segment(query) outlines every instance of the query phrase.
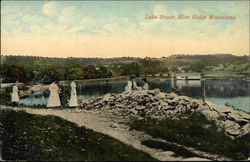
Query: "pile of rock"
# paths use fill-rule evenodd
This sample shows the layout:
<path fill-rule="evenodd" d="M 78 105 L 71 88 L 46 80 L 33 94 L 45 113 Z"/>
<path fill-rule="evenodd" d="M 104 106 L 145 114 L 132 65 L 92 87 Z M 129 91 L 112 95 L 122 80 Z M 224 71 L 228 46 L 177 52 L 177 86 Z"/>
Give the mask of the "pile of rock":
<path fill-rule="evenodd" d="M 80 105 L 83 109 L 96 111 L 102 113 L 104 113 L 121 117 L 125 119 L 129 119 L 134 118 L 139 119 L 148 118 L 159 119 L 159 120 L 168 118 L 173 119 L 187 118 L 194 112 L 200 112 L 205 115 L 207 119 L 216 121 L 217 125 L 224 129 L 227 134 L 231 136 L 238 137 L 248 133 L 249 131 L 249 125 L 250 117 L 248 113 L 241 111 L 235 110 L 232 108 L 211 103 L 205 104 L 201 101 L 197 99 L 193 99 L 186 96 L 178 96 L 172 93 L 169 94 L 161 92 L 158 88 L 154 90 L 140 91 L 134 91 L 129 93 L 113 94 L 108 94 L 102 97 L 97 98 L 93 99 L 89 99 L 81 101 Z"/>

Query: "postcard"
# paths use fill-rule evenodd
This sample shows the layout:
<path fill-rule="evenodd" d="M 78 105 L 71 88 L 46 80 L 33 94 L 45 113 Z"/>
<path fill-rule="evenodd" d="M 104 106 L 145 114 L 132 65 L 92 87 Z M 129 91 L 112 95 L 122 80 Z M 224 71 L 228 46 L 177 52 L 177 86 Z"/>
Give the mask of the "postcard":
<path fill-rule="evenodd" d="M 67 1 L 11 1 L 3 0 L 1 6 L 0 115 L 0 160 L 59 161 L 157 161 L 249 160 L 250 122 L 250 99 L 249 12 L 249 1 L 245 0 L 214 1 L 166 0 L 138 0 L 134 1 L 120 0 L 107 0 L 87 1 L 83 0 Z"/>

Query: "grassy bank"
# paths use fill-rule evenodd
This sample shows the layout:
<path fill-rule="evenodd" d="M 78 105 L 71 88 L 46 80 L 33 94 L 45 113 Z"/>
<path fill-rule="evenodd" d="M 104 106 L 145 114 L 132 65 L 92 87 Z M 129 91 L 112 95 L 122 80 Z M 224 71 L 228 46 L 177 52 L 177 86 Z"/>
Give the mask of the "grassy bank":
<path fill-rule="evenodd" d="M 216 127 L 214 122 L 206 120 L 204 116 L 200 114 L 193 114 L 189 119 L 175 120 L 164 120 L 160 121 L 152 120 L 142 121 L 136 120 L 138 121 L 133 121 L 130 125 L 132 129 L 143 131 L 155 137 L 161 138 L 170 141 L 175 142 L 182 145 L 189 146 L 196 148 L 200 150 L 218 154 L 227 157 L 237 160 L 247 159 L 249 155 L 249 149 L 250 133 L 240 138 L 234 140 L 224 135 L 223 131 L 218 131 L 217 127 Z M 149 144 L 153 147 L 158 148 L 159 143 L 152 142 Z"/>
<path fill-rule="evenodd" d="M 32 160 L 37 161 L 43 160 L 50 161 L 55 160 L 59 161 L 66 160 L 72 161 L 79 160 L 130 160 L 155 160 L 148 155 L 129 146 L 122 143 L 117 140 L 107 136 L 82 127 L 78 127 L 77 125 L 54 116 L 45 116 L 33 115 L 21 112 L 2 110 L 0 113 L 0 121 L 3 127 L 0 136 L 3 141 L 3 150 L 2 155 L 3 159 L 14 160 Z"/>

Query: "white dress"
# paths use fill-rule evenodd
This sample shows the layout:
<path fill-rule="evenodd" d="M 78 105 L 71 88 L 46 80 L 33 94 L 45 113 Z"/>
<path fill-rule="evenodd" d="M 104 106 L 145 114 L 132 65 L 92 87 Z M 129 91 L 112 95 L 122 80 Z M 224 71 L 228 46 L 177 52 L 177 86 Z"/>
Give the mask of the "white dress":
<path fill-rule="evenodd" d="M 20 101 L 18 93 L 18 89 L 17 85 L 14 85 L 12 89 L 11 98 L 11 102 L 19 102 Z"/>
<path fill-rule="evenodd" d="M 128 80 L 127 85 L 125 88 L 125 92 L 131 92 L 132 90 L 132 83 L 133 82 L 129 81 Z"/>
<path fill-rule="evenodd" d="M 138 87 L 135 81 L 133 81 L 134 89 L 134 90 L 138 90 Z"/>
<path fill-rule="evenodd" d="M 61 104 L 59 94 L 59 88 L 57 84 L 56 83 L 52 83 L 49 87 L 50 93 L 50 95 L 48 100 L 47 107 L 56 107 L 61 106 Z"/>
<path fill-rule="evenodd" d="M 141 88 L 144 90 L 149 90 L 149 86 L 148 83 L 144 83 L 144 86 Z"/>
<path fill-rule="evenodd" d="M 77 95 L 76 89 L 76 85 L 75 82 L 71 82 L 70 87 L 71 85 L 71 94 L 69 102 L 69 106 L 71 107 L 75 107 L 78 106 Z"/>

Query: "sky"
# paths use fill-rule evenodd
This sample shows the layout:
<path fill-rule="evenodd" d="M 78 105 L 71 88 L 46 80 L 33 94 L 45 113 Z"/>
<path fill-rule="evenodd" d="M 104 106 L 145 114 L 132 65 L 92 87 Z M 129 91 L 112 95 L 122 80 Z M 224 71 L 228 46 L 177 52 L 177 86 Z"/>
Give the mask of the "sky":
<path fill-rule="evenodd" d="M 243 1 L 153 1 L 70 1 L 1 1 L 1 55 L 19 55 L 53 57 L 100 57 L 104 58 L 119 57 L 166 57 L 175 54 L 208 54 L 227 53 L 237 55 L 249 55 L 249 1 Z M 229 16 L 234 17 L 229 19 L 209 19 L 210 15 L 217 16 Z M 206 19 L 192 19 L 192 15 L 203 16 L 207 16 Z M 160 15 L 169 16 L 175 16 L 174 19 L 160 19 Z M 178 19 L 179 15 L 190 16 L 190 19 Z M 155 19 L 149 19 L 151 15 L 158 18 Z"/>

